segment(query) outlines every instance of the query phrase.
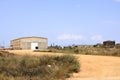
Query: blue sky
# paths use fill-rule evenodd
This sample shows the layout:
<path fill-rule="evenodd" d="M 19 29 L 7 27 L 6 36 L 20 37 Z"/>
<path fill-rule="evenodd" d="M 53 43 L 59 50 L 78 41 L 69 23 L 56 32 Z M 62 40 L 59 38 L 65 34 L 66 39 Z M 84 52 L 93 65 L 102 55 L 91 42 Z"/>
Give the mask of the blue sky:
<path fill-rule="evenodd" d="M 21 37 L 34 36 L 47 37 L 49 41 L 49 45 L 55 43 L 53 44 L 62 45 L 82 44 L 91 44 L 102 43 L 102 41 L 107 40 L 114 40 L 118 43 L 120 43 L 120 0 L 0 0 L 0 45 L 6 44 L 4 45 L 9 47 L 10 43 L 9 45 L 10 40 Z"/>

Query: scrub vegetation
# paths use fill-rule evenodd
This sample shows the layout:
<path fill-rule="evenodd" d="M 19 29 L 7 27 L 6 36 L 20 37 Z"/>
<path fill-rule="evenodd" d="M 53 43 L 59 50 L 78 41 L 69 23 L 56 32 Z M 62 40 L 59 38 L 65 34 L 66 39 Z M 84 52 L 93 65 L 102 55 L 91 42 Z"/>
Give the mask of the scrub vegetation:
<path fill-rule="evenodd" d="M 0 79 L 3 80 L 65 80 L 65 79 L 70 77 L 73 74 L 71 73 L 75 73 L 79 72 L 80 66 L 80 65 L 76 57 L 69 55 L 53 56 L 48 55 L 40 56 L 29 56 L 27 55 L 23 56 L 15 55 L 5 51 L 0 51 Z"/>
<path fill-rule="evenodd" d="M 41 51 L 42 52 L 48 52 L 61 53 L 73 54 L 77 54 L 90 55 L 96 55 L 109 56 L 116 56 L 120 57 L 120 48 L 111 48 L 101 47 L 87 46 L 68 46 L 63 48 L 55 46 L 56 47 L 49 47 L 49 49 L 45 51 Z M 34 52 L 40 52 L 39 50 L 37 51 L 37 50 Z"/>

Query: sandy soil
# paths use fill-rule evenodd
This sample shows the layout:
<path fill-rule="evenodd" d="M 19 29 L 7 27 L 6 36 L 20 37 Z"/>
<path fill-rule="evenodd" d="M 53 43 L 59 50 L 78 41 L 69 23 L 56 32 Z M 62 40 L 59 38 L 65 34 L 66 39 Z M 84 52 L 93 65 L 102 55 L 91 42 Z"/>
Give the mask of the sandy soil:
<path fill-rule="evenodd" d="M 74 73 L 72 77 L 73 78 L 67 79 L 70 80 L 120 80 L 120 57 L 115 57 L 105 56 L 101 56 L 85 55 L 73 55 L 77 57 L 81 65 L 80 72 L 78 73 Z M 64 55 L 61 53 L 56 53 L 40 52 L 34 52 L 26 50 L 11 50 L 8 52 L 14 53 L 20 55 L 26 55 L 24 54 L 31 55 L 38 55 L 36 56 L 41 55 Z"/>
<path fill-rule="evenodd" d="M 116 57 L 104 56 L 97 56 L 83 55 L 79 55 L 77 56 L 79 60 L 79 61 L 81 64 L 81 71 L 78 73 L 74 73 L 72 78 L 69 80 L 120 80 L 120 57 Z"/>

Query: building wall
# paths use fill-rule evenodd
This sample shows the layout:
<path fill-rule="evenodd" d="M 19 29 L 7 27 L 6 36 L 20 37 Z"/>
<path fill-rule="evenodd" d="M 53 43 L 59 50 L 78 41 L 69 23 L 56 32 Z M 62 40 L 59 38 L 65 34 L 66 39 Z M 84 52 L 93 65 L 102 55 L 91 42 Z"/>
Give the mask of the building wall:
<path fill-rule="evenodd" d="M 27 37 L 25 38 L 19 38 L 11 41 L 11 47 L 14 49 L 19 49 L 26 50 L 30 50 L 31 48 L 31 44 L 33 43 L 37 43 L 38 44 L 37 48 L 38 46 L 38 49 L 46 49 L 48 46 L 48 39 L 47 38 L 33 37 Z"/>
<path fill-rule="evenodd" d="M 17 40 L 12 40 L 11 43 L 11 47 L 15 49 L 20 49 L 21 43 L 19 39 Z"/>

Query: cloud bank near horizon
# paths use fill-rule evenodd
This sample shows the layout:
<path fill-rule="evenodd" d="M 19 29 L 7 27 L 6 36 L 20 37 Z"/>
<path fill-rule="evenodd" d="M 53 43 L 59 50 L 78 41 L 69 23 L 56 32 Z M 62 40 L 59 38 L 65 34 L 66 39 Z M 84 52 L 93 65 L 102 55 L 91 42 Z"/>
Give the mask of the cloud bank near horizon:
<path fill-rule="evenodd" d="M 69 34 L 63 34 L 61 35 L 60 35 L 56 38 L 59 40 L 83 40 L 85 38 L 81 35 L 77 35 Z"/>
<path fill-rule="evenodd" d="M 82 35 L 78 34 L 80 35 L 70 34 L 62 34 L 58 36 L 57 39 L 58 40 L 66 41 L 73 40 L 77 41 L 78 40 L 82 40 L 86 41 L 86 40 L 99 41 L 103 41 L 104 40 L 102 35 L 94 35 L 89 38 L 84 36 L 85 35 Z"/>
<path fill-rule="evenodd" d="M 95 35 L 91 37 L 91 40 L 96 41 L 103 41 L 104 40 L 102 35 Z"/>

